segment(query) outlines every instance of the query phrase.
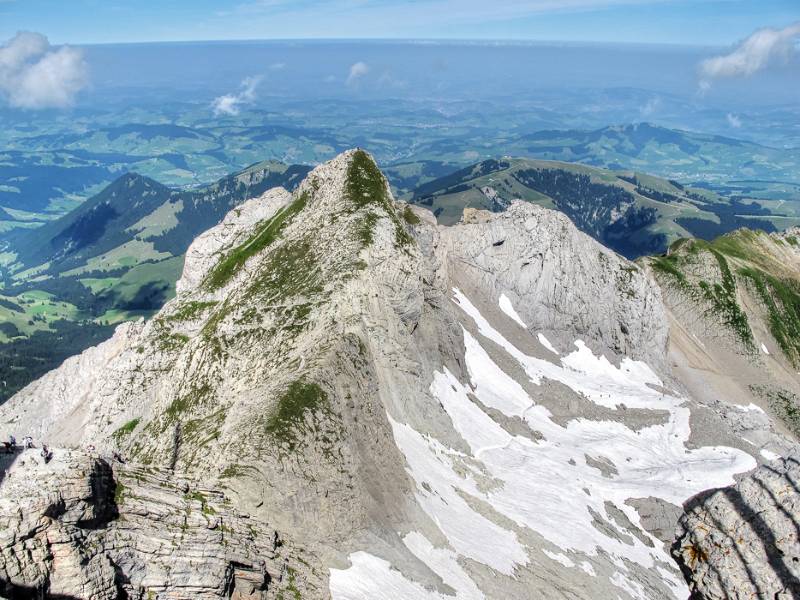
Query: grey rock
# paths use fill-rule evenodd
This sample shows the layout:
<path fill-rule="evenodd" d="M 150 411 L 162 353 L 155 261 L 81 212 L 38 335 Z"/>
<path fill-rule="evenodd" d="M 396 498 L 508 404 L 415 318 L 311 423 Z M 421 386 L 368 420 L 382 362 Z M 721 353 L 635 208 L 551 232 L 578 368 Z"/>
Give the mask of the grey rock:
<path fill-rule="evenodd" d="M 280 535 L 261 520 L 237 512 L 223 493 L 195 486 L 186 490 L 178 475 L 149 468 L 133 467 L 77 451 L 56 450 L 47 464 L 34 449 L 19 454 L 11 465 L 4 465 L 3 497 L 0 503 L 0 592 L 16 598 L 36 589 L 49 597 L 74 597 L 89 600 L 113 600 L 120 597 L 177 600 L 227 598 L 266 600 L 294 590 L 311 592 L 318 583 L 300 576 L 295 551 L 280 539 Z"/>
<path fill-rule="evenodd" d="M 673 553 L 698 596 L 710 600 L 757 598 L 795 598 L 800 596 L 800 465 L 797 454 L 765 464 L 734 486 L 700 494 L 686 503 Z"/>

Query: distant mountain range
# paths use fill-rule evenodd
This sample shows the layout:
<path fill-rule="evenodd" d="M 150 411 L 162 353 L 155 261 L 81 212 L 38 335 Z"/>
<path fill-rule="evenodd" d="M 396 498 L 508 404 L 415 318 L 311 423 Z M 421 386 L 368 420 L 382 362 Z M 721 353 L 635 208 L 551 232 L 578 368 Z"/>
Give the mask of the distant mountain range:
<path fill-rule="evenodd" d="M 632 259 L 645 254 L 664 252 L 673 240 L 686 237 L 712 238 L 741 227 L 759 228 L 769 232 L 800 222 L 794 215 L 778 214 L 759 202 L 738 197 L 727 198 L 707 189 L 686 186 L 675 180 L 668 180 L 636 171 L 612 171 L 574 163 L 510 158 L 485 161 L 422 185 L 413 192 L 410 201 L 430 208 L 441 223 L 452 224 L 458 221 L 465 207 L 501 211 L 515 199 L 521 199 L 564 212 L 582 230 L 609 247 Z"/>
<path fill-rule="evenodd" d="M 17 280 L 30 278 L 33 273 L 38 277 L 50 277 L 67 273 L 84 273 L 99 270 L 115 270 L 129 268 L 133 262 L 156 261 L 182 254 L 196 235 L 218 222 L 232 208 L 244 200 L 277 186 L 293 189 L 307 174 L 311 167 L 269 161 L 256 164 L 205 187 L 184 191 L 169 188 L 152 179 L 133 173 L 123 175 L 99 193 L 68 214 L 37 229 L 16 231 L 8 236 L 5 246 L 8 250 L 4 267 L 5 274 Z"/>
<path fill-rule="evenodd" d="M 616 170 L 636 169 L 687 182 L 705 181 L 714 182 L 755 179 L 800 182 L 800 150 L 772 148 L 751 142 L 715 135 L 670 129 L 646 123 L 606 127 L 592 131 L 543 131 L 523 136 L 512 142 L 513 154 L 584 163 Z"/>
<path fill-rule="evenodd" d="M 163 115 L 138 115 L 144 122 L 120 125 L 103 122 L 95 127 L 56 132 L 16 131 L 0 156 L 0 235 L 10 229 L 38 227 L 66 213 L 126 172 L 137 172 L 172 187 L 184 189 L 216 179 L 247 161 L 273 156 L 286 163 L 317 164 L 345 147 L 362 146 L 373 149 L 397 195 L 407 195 L 421 185 L 486 158 L 516 156 L 576 162 L 613 170 L 638 170 L 689 184 L 701 184 L 767 199 L 800 199 L 800 150 L 793 148 L 773 148 L 742 140 L 661 127 L 646 123 L 606 127 L 594 130 L 574 129 L 529 130 L 524 122 L 481 119 L 470 112 L 458 114 L 468 123 L 453 132 L 442 114 L 429 111 L 419 113 L 407 108 L 393 123 L 386 114 L 375 115 L 369 132 L 362 127 L 328 127 L 306 124 L 278 124 L 256 120 L 211 126 L 206 118 L 183 118 L 180 124 L 163 122 Z M 346 105 L 327 108 L 343 112 L 342 119 L 349 118 Z M 429 125 L 416 127 L 419 120 Z"/>

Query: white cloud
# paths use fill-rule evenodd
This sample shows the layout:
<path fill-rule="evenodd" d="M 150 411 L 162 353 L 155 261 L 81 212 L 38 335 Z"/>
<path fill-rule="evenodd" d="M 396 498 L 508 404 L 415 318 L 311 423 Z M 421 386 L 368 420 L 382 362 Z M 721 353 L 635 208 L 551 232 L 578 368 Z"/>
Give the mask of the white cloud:
<path fill-rule="evenodd" d="M 741 117 L 729 112 L 726 116 L 729 125 L 734 128 L 742 128 L 742 122 Z"/>
<path fill-rule="evenodd" d="M 69 106 L 74 102 L 75 97 L 88 83 L 88 69 L 81 51 L 67 46 L 53 47 L 45 36 L 35 32 L 21 32 L 0 47 L 0 95 L 10 106 L 29 109 L 58 108 Z"/>
<path fill-rule="evenodd" d="M 796 51 L 796 44 L 800 36 L 800 21 L 780 30 L 768 28 L 758 30 L 737 45 L 730 53 L 713 57 L 702 61 L 700 65 L 701 80 L 700 85 L 702 91 L 707 91 L 710 87 L 713 80 L 722 78 L 747 77 L 765 68 L 771 64 L 782 60 L 787 61 Z"/>
<path fill-rule="evenodd" d="M 286 68 L 286 63 L 280 62 L 276 62 L 278 63 L 274 63 L 269 66 L 269 69 L 273 71 L 277 71 L 282 70 Z"/>
<path fill-rule="evenodd" d="M 662 102 L 659 97 L 652 97 L 642 106 L 640 108 L 640 114 L 645 117 L 648 117 L 654 114 L 661 106 Z"/>
<path fill-rule="evenodd" d="M 348 86 L 356 84 L 358 80 L 362 78 L 369 73 L 370 67 L 365 63 L 360 61 L 351 65 L 348 76 L 346 82 Z"/>
<path fill-rule="evenodd" d="M 212 106 L 215 116 L 226 115 L 238 115 L 243 105 L 248 105 L 254 103 L 256 96 L 256 90 L 261 81 L 261 77 L 255 76 L 245 78 L 240 85 L 240 90 L 236 93 L 223 95 L 213 99 Z"/>

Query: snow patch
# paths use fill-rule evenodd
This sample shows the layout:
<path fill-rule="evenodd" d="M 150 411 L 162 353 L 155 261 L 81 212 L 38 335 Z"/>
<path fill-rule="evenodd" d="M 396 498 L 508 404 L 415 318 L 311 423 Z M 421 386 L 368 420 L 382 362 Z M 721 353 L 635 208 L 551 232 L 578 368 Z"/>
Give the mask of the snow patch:
<path fill-rule="evenodd" d="M 559 353 L 546 337 L 542 333 L 538 333 L 537 335 L 539 343 L 548 350 L 554 354 L 559 355 Z"/>
<path fill-rule="evenodd" d="M 406 424 L 398 423 L 389 417 L 397 446 L 405 456 L 409 474 L 417 485 L 416 499 L 423 509 L 439 527 L 458 554 L 484 564 L 506 575 L 512 575 L 515 567 L 529 562 L 526 552 L 514 533 L 498 525 L 472 508 L 464 499 L 463 494 L 477 498 L 482 496 L 475 478 L 485 475 L 464 454 L 448 448 L 429 436 L 424 436 Z M 485 540 L 493 540 L 490 545 Z"/>
<path fill-rule="evenodd" d="M 445 583 L 456 591 L 456 599 L 461 600 L 481 600 L 485 597 L 457 561 L 457 555 L 450 550 L 435 548 L 427 538 L 418 532 L 410 532 L 403 539 L 405 545 L 417 558 L 433 570 Z"/>
<path fill-rule="evenodd" d="M 430 591 L 420 585 L 407 579 L 398 571 L 392 568 L 389 562 L 364 552 L 357 552 L 348 556 L 352 566 L 345 570 L 330 569 L 329 587 L 333 600 L 396 600 L 400 598 L 411 600 L 445 600 L 454 598 Z"/>
<path fill-rule="evenodd" d="M 508 316 L 516 322 L 523 328 L 527 329 L 527 326 L 515 310 L 509 298 L 505 294 L 501 294 L 499 298 L 499 306 L 502 311 Z"/>
<path fill-rule="evenodd" d="M 661 542 L 643 530 L 638 512 L 625 501 L 632 498 L 658 497 L 677 505 L 702 490 L 736 483 L 732 475 L 755 468 L 755 460 L 744 452 L 723 446 L 688 449 L 690 413 L 684 398 L 668 393 L 655 373 L 645 363 L 624 359 L 617 368 L 603 356 L 597 356 L 579 339 L 573 352 L 559 358 L 559 364 L 530 357 L 502 336 L 459 290 L 453 299 L 474 322 L 481 336 L 495 343 L 520 365 L 534 386 L 546 379 L 559 382 L 601 406 L 667 411 L 668 421 L 634 431 L 621 423 L 575 419 L 561 427 L 544 406 L 537 405 L 523 387 L 493 361 L 476 336 L 463 329 L 468 384 L 460 381 L 446 367 L 435 373 L 429 392 L 442 407 L 468 448 L 466 453 L 452 449 L 435 439 L 389 417 L 396 444 L 406 459 L 406 470 L 416 485 L 415 498 L 422 509 L 440 529 L 452 550 L 434 548 L 421 534 L 411 533 L 404 540 L 408 549 L 455 590 L 459 599 L 482 597 L 461 558 L 476 561 L 508 576 L 530 562 L 528 550 L 507 523 L 535 532 L 564 552 L 541 551 L 560 565 L 596 575 L 589 560 L 575 561 L 575 555 L 610 561 L 616 571 L 610 582 L 634 598 L 649 597 L 630 564 L 656 572 L 666 587 L 678 598 L 688 597 L 688 590 L 677 569 L 661 568 L 673 564 Z M 442 599 L 440 595 L 405 579 L 385 561 L 356 552 L 351 569 L 331 573 L 331 589 L 335 600 L 402 598 Z M 535 436 L 511 435 L 481 407 L 491 408 L 510 418 L 521 418 Z M 608 514 L 609 502 L 651 541 L 651 545 L 619 528 L 617 514 Z M 603 474 L 587 456 L 612 466 Z"/>
<path fill-rule="evenodd" d="M 780 455 L 772 452 L 766 449 L 762 448 L 760 451 L 761 456 L 765 458 L 766 460 L 770 461 L 775 460 L 782 457 Z"/>
<path fill-rule="evenodd" d="M 551 559 L 561 564 L 566 567 L 571 568 L 575 566 L 575 565 L 571 559 L 562 553 L 555 553 L 550 551 L 546 549 L 543 549 L 542 552 Z"/>
<path fill-rule="evenodd" d="M 766 344 L 761 343 L 760 347 L 761 347 L 762 352 L 767 355 L 770 355 L 770 353 L 768 349 L 765 345 Z"/>
<path fill-rule="evenodd" d="M 418 532 L 411 532 L 404 537 L 403 542 L 413 555 L 425 564 L 449 586 L 455 591 L 455 596 L 447 595 L 427 589 L 419 584 L 408 579 L 391 566 L 389 562 L 364 552 L 355 552 L 348 557 L 352 565 L 347 569 L 330 569 L 330 579 L 329 588 L 333 600 L 482 600 L 486 598 L 457 562 L 455 553 L 449 550 L 435 548 L 427 538 Z"/>

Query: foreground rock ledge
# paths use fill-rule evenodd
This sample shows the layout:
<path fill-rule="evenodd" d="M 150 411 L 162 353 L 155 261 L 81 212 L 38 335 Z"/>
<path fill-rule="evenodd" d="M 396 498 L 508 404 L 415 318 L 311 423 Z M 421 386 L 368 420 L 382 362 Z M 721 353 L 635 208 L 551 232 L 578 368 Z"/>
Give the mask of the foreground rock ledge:
<path fill-rule="evenodd" d="M 685 504 L 686 513 L 680 520 L 680 535 L 673 548 L 673 554 L 681 566 L 697 597 L 708 599 L 800 598 L 800 544 L 797 537 L 800 532 L 800 456 L 795 455 L 763 465 L 735 486 L 710 491 L 697 496 Z"/>
<path fill-rule="evenodd" d="M 309 585 L 292 567 L 292 551 L 266 523 L 235 511 L 222 493 L 194 487 L 167 471 L 124 465 L 78 451 L 57 450 L 47 465 L 34 449 L 3 459 L 1 475 L 4 492 L 0 502 L 0 595 L 9 598 L 78 597 L 90 600 L 113 600 L 117 598 L 140 598 L 201 599 L 226 598 L 261 600 L 294 596 Z"/>

